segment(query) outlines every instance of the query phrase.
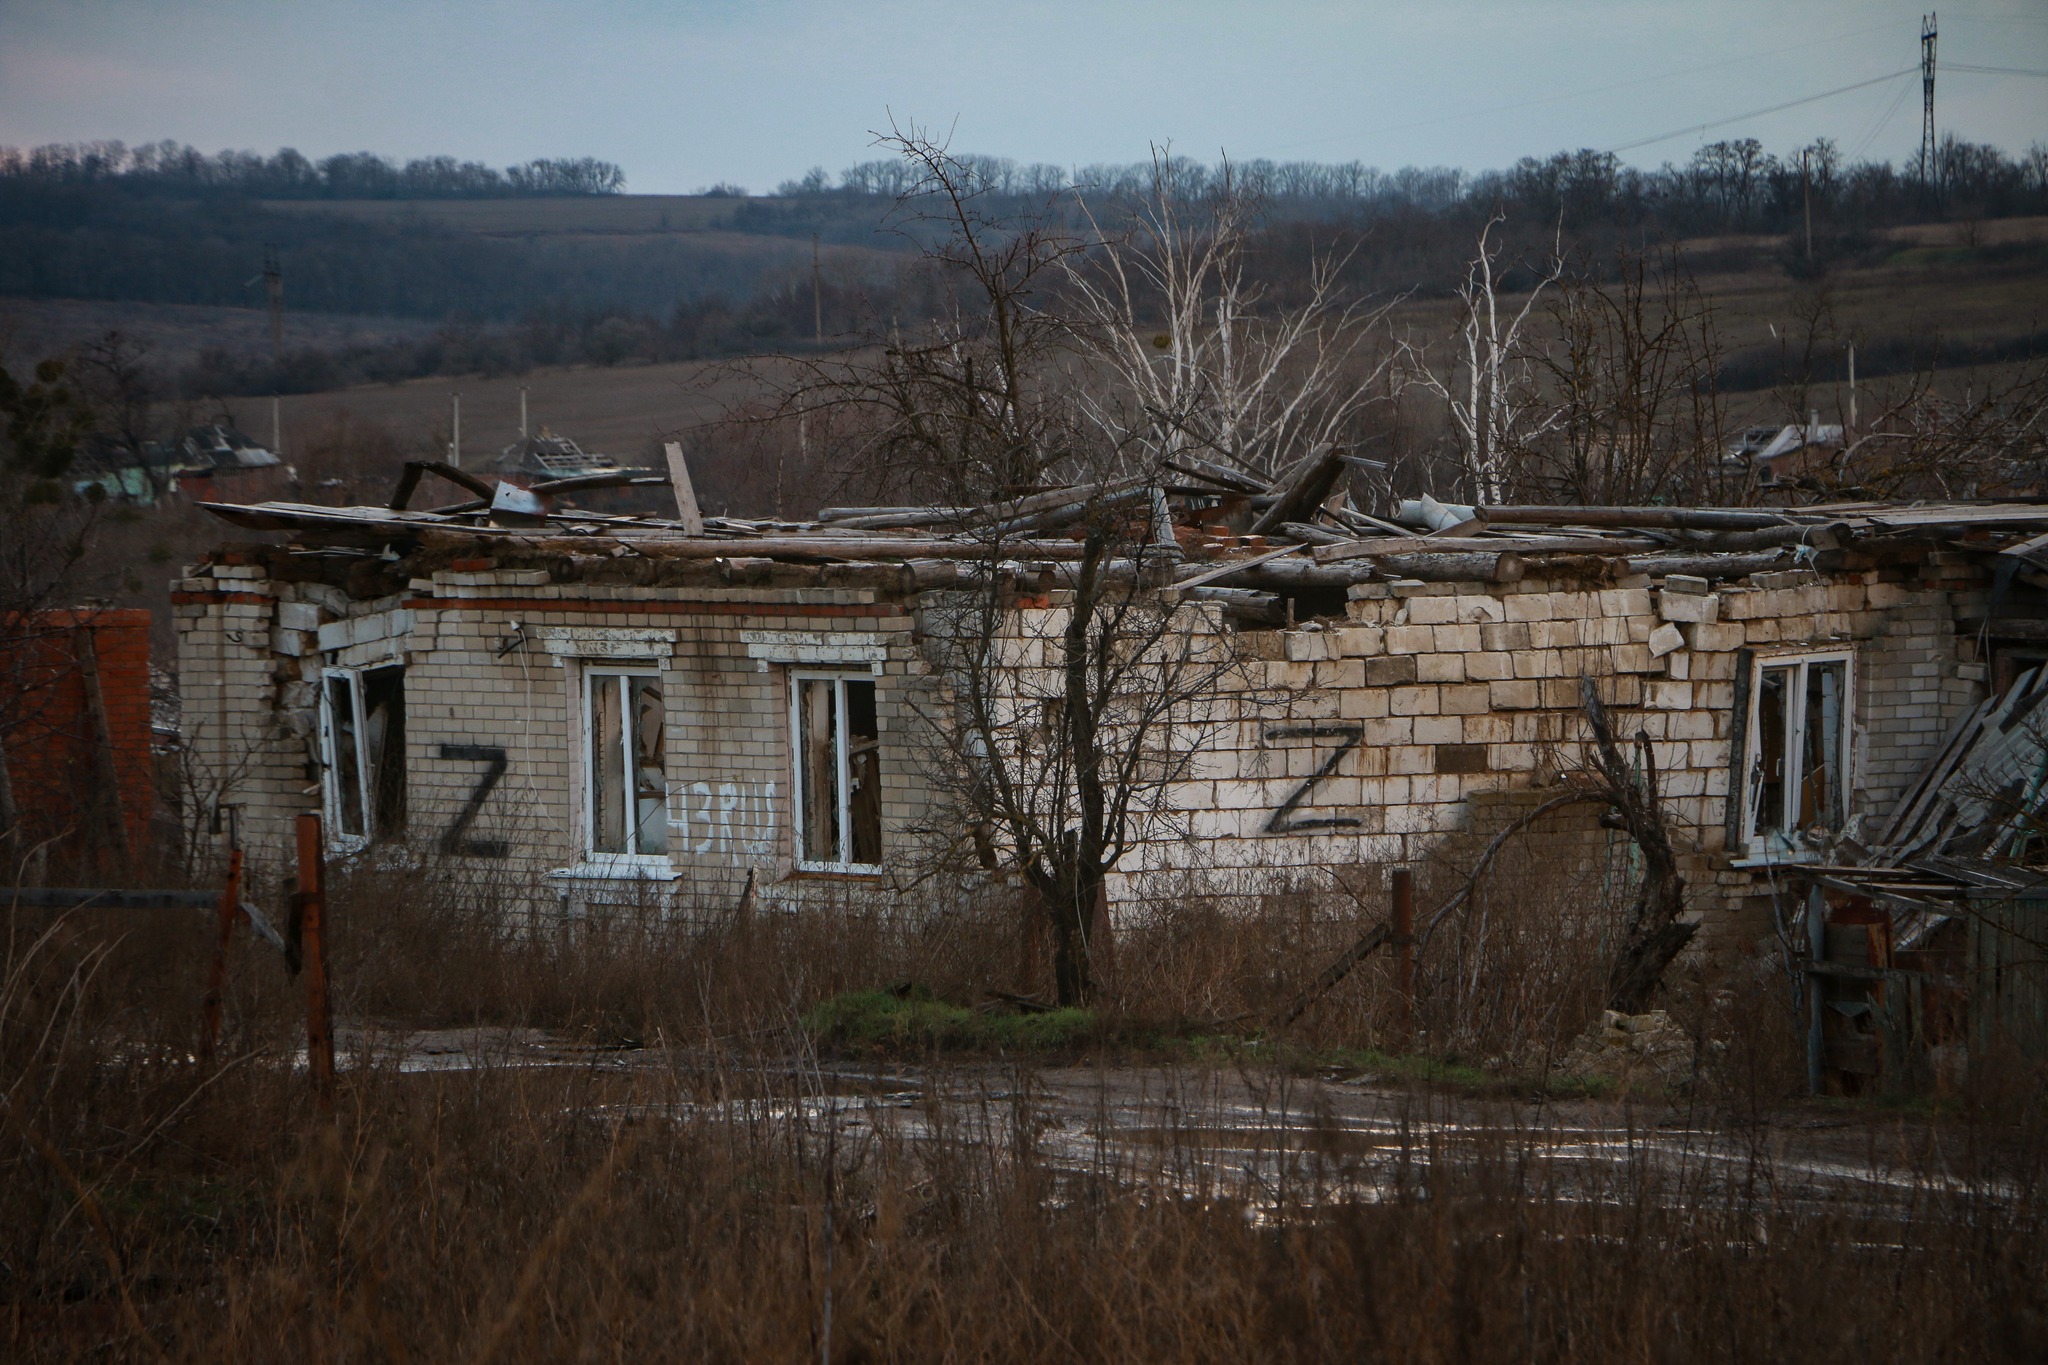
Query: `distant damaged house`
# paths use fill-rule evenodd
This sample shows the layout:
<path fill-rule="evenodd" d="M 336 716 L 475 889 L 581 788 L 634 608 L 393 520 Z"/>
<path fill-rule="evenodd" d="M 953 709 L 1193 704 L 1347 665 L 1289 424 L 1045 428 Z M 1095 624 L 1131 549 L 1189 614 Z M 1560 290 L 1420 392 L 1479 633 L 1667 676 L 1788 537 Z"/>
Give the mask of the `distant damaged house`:
<path fill-rule="evenodd" d="M 174 493 L 196 500 L 259 501 L 287 493 L 295 475 L 276 453 L 234 427 L 217 423 L 195 426 L 174 439 L 137 446 L 100 435 L 89 440 L 81 452 L 72 482 L 79 493 L 94 485 L 113 500 L 149 504 Z"/>
<path fill-rule="evenodd" d="M 751 881 L 767 903 L 902 887 L 947 811 L 921 734 L 952 687 L 944 648 L 965 590 L 1000 575 L 1005 616 L 993 645 L 1019 671 L 1045 667 L 1044 642 L 1068 601 L 1079 544 L 1060 531 L 1060 507 L 1091 492 L 1051 490 L 988 509 L 847 509 L 817 523 L 631 518 L 533 508 L 494 519 L 484 499 L 443 513 L 275 504 L 211 509 L 238 528 L 283 533 L 284 543 L 223 547 L 176 585 L 186 739 L 257 855 L 281 866 L 295 813 L 318 804 L 337 851 L 401 846 L 495 869 L 529 887 L 541 920 L 605 914 L 607 905 L 730 906 Z M 1136 566 L 1191 633 L 1229 646 L 1243 662 L 1204 704 L 1190 760 L 1163 794 L 1170 819 L 1123 863 L 1112 891 L 1119 913 L 1142 904 L 1163 872 L 1280 878 L 1309 868 L 1408 862 L 1554 781 L 1560 756 L 1583 739 L 1582 676 L 1643 735 L 1682 848 L 1693 907 L 1715 934 L 1753 942 L 1783 918 L 1788 870 L 1903 864 L 1885 843 L 1958 724 L 2015 686 L 2033 687 L 2048 656 L 2048 577 L 2033 565 L 2048 537 L 2048 505 L 1854 505 L 1785 509 L 1404 506 L 1413 527 L 1344 510 L 1270 526 L 1274 496 L 1196 480 L 1133 493 L 1161 557 Z"/>

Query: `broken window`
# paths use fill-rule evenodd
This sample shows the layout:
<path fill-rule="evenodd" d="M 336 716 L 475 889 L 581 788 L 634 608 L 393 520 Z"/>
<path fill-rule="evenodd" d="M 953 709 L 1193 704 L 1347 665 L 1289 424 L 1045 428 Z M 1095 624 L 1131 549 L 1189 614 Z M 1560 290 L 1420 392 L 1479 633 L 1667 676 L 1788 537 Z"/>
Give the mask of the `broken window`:
<path fill-rule="evenodd" d="M 586 749 L 590 852 L 619 855 L 661 855 L 667 852 L 667 783 L 665 773 L 665 714 L 660 677 L 652 672 L 594 671 L 586 673 L 587 709 Z"/>
<path fill-rule="evenodd" d="M 343 848 L 360 848 L 375 840 L 399 836 L 404 826 L 406 784 L 403 667 L 393 665 L 363 670 L 328 669 L 323 680 L 321 731 L 326 823 L 332 841 Z"/>
<path fill-rule="evenodd" d="M 804 867 L 816 869 L 875 869 L 881 862 L 879 743 L 875 685 L 871 677 L 799 674 L 792 677 L 793 743 L 795 752 L 798 861 Z"/>
<path fill-rule="evenodd" d="M 1847 815 L 1848 756 L 1850 751 L 1850 658 L 1845 653 L 1819 656 L 1762 658 L 1754 666 L 1744 798 L 1747 840 L 1752 849 L 1782 849 L 1796 845 L 1806 833 L 1841 830 Z"/>

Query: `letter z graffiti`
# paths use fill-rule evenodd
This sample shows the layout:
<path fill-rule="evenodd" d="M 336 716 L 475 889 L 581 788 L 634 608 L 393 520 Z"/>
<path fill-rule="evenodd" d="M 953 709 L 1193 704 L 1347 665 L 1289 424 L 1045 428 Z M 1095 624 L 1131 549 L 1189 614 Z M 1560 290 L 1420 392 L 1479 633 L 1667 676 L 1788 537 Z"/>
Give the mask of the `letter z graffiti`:
<path fill-rule="evenodd" d="M 1363 821 L 1349 816 L 1307 816 L 1298 814 L 1308 802 L 1317 784 L 1334 774 L 1349 753 L 1361 742 L 1364 731 L 1363 724 L 1328 722 L 1267 728 L 1263 736 L 1267 742 L 1294 738 L 1339 739 L 1343 741 L 1317 770 L 1311 775 L 1271 814 L 1263 833 L 1284 834 L 1320 829 L 1359 827 Z"/>

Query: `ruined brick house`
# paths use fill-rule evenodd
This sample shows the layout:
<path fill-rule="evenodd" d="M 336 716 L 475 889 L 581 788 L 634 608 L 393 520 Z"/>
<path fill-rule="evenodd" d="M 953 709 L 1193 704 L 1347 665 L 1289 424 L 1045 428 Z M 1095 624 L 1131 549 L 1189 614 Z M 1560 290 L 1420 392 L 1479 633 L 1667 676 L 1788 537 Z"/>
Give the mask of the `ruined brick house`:
<path fill-rule="evenodd" d="M 886 513 L 801 525 L 529 513 L 514 526 L 478 507 L 439 513 L 268 504 L 213 509 L 241 529 L 284 532 L 283 543 L 224 547 L 176 583 L 185 740 L 258 859 L 281 865 L 295 813 L 319 807 L 338 854 L 390 846 L 462 859 L 530 885 L 541 916 L 602 914 L 608 904 L 731 905 L 752 877 L 765 903 L 797 903 L 812 889 L 890 891 L 939 801 L 914 756 L 919 697 L 945 685 L 926 646 L 934 606 L 968 574 L 976 545 L 921 519 L 890 529 Z M 1448 531 L 1427 535 L 1347 512 L 1271 526 L 1275 498 L 1195 484 L 1154 494 L 1174 560 L 1160 581 L 1249 660 L 1170 800 L 1182 819 L 1128 861 L 1116 892 L 1120 910 L 1143 901 L 1150 871 L 1191 868 L 1239 876 L 1410 859 L 1555 776 L 1556 753 L 1580 736 L 1579 677 L 1587 674 L 1651 741 L 1699 912 L 1735 928 L 1774 870 L 1868 845 L 1962 714 L 2048 655 L 2048 583 L 2029 564 L 2048 506 L 1842 506 L 1810 510 L 1466 508 Z M 1060 611 L 1059 567 L 1072 543 L 1026 525 L 1001 566 L 1035 588 L 1015 596 L 1017 616 Z"/>

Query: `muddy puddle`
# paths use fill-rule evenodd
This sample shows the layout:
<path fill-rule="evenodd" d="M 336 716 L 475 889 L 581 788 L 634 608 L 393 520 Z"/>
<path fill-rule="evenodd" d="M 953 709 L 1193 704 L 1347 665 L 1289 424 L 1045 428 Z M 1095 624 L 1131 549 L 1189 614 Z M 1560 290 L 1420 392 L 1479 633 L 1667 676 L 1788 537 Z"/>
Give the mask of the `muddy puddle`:
<path fill-rule="evenodd" d="M 342 1050 L 358 1061 L 402 1074 L 578 1069 L 609 1085 L 612 1095 L 579 1096 L 575 1112 L 596 1122 L 727 1126 L 779 1132 L 854 1163 L 883 1148 L 908 1157 L 971 1148 L 999 1161 L 1034 1160 L 1053 1173 L 1175 1194 L 1241 1199 L 1253 1210 L 1329 1200 L 1374 1201 L 1427 1188 L 1438 1175 L 1483 1172 L 1502 1195 L 1603 1202 L 1649 1193 L 1674 1202 L 1759 1200 L 1780 1211 L 1826 1207 L 1888 1219 L 1948 1197 L 2008 1199 L 2016 1192 L 2000 1181 L 1968 1178 L 1931 1143 L 1937 1134 L 1877 1119 L 1732 1126 L 1683 1108 L 1623 1101 L 1527 1103 L 1252 1072 L 1144 1067 L 1013 1069 L 971 1063 L 930 1069 L 832 1066 L 793 1060 L 747 1065 L 660 1050 L 589 1047 L 532 1030 L 443 1030 L 353 1035 Z"/>

